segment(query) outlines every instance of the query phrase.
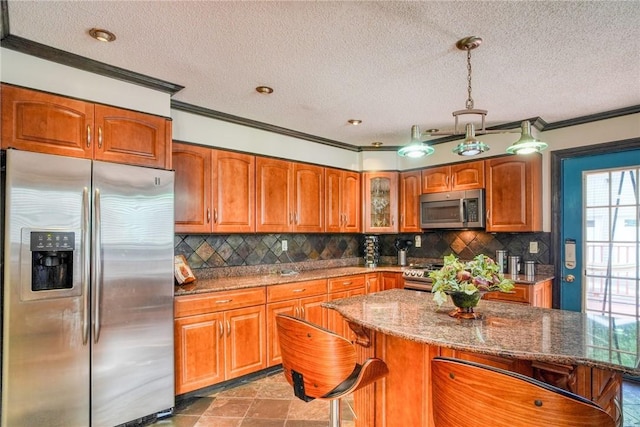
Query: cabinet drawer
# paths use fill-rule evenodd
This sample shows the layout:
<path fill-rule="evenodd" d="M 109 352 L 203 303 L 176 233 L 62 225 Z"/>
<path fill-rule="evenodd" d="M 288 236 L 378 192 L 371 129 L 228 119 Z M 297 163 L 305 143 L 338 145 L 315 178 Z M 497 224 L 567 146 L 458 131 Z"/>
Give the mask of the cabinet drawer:
<path fill-rule="evenodd" d="M 268 286 L 266 291 L 267 293 L 267 301 L 272 302 L 283 301 L 305 297 L 326 294 L 327 292 L 327 283 L 326 279 L 317 279 L 319 280 L 304 281 L 278 285 Z"/>
<path fill-rule="evenodd" d="M 176 297 L 174 303 L 175 318 L 200 314 L 209 313 L 243 307 L 265 304 L 266 300 L 264 287 L 253 288 L 227 291 L 214 292 L 202 294 Z"/>
<path fill-rule="evenodd" d="M 329 293 L 341 291 L 349 290 L 365 286 L 365 279 L 364 275 L 355 275 L 353 276 L 348 276 L 330 279 L 328 281 Z"/>
<path fill-rule="evenodd" d="M 523 303 L 529 304 L 531 300 L 530 293 L 531 285 L 521 285 L 515 284 L 514 288 L 512 293 L 496 292 L 492 292 L 485 294 L 483 298 L 487 300 L 492 300 L 512 302 Z"/>

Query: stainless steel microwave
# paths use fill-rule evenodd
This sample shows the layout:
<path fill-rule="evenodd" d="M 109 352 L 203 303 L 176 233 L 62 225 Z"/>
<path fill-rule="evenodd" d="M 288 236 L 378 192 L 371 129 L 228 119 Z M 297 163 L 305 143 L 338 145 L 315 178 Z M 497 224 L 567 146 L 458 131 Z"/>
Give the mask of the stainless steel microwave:
<path fill-rule="evenodd" d="M 426 194 L 421 195 L 420 200 L 420 220 L 422 229 L 456 229 L 485 228 L 484 189 L 478 189 L 476 190 L 455 191 Z"/>

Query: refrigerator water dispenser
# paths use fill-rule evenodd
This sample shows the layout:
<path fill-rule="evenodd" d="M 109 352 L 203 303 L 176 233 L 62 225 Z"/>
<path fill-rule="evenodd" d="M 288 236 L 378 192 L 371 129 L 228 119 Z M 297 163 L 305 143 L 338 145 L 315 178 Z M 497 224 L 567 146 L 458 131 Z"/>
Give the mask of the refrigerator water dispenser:
<path fill-rule="evenodd" d="M 38 232 L 31 232 L 30 247 L 32 264 L 31 287 L 31 291 L 42 291 L 62 289 L 71 289 L 73 285 L 73 257 L 75 233 L 69 232 L 40 231 Z"/>

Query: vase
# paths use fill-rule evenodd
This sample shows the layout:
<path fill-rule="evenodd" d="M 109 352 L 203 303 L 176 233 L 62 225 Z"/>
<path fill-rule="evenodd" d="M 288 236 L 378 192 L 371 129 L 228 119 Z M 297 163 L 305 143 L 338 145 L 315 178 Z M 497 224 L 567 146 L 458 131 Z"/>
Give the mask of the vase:
<path fill-rule="evenodd" d="M 456 309 L 450 312 L 449 315 L 453 317 L 467 319 L 477 319 L 482 317 L 473 311 L 484 293 L 478 291 L 471 294 L 463 292 L 450 292 L 448 293 Z"/>

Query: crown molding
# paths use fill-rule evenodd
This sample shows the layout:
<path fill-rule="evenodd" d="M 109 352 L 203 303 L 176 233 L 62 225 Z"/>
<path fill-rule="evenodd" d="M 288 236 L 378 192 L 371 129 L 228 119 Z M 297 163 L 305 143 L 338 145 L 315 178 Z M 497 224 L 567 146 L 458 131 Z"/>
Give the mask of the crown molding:
<path fill-rule="evenodd" d="M 184 88 L 183 86 L 151 77 L 84 57 L 16 36 L 8 34 L 0 40 L 0 47 L 9 49 L 74 68 L 134 84 L 167 93 L 172 95 Z M 3 30 L 6 27 L 3 21 Z"/>

